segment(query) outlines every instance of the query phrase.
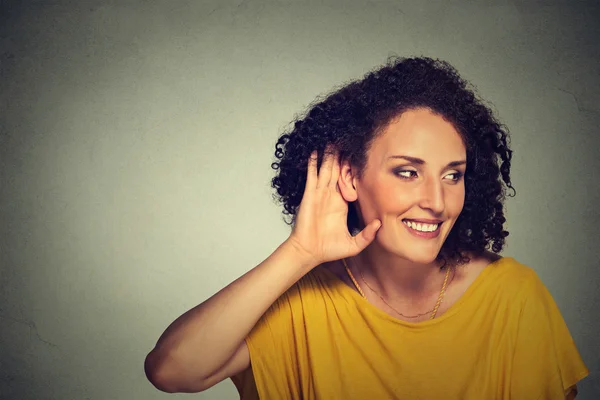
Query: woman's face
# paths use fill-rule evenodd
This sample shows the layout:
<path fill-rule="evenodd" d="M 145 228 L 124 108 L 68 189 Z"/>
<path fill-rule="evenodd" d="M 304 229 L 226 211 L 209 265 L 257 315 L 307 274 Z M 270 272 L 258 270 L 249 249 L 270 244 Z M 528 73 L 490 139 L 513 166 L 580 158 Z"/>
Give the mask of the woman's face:
<path fill-rule="evenodd" d="M 382 220 L 382 226 L 377 233 L 376 244 L 401 257 L 419 263 L 430 263 L 434 261 L 463 208 L 465 195 L 464 176 L 466 165 L 466 149 L 461 137 L 453 125 L 428 109 L 421 108 L 406 111 L 388 125 L 383 134 L 375 140 L 368 154 L 367 164 L 361 181 L 354 179 L 359 210 L 363 222 L 369 222 L 376 218 Z"/>

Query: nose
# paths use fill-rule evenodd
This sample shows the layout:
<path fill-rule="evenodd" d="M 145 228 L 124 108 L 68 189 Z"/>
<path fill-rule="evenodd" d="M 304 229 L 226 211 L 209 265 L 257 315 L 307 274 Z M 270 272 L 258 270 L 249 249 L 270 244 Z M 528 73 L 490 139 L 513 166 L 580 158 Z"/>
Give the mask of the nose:
<path fill-rule="evenodd" d="M 437 215 L 442 214 L 445 208 L 444 193 L 442 184 L 439 180 L 432 178 L 426 178 L 421 187 L 420 200 L 419 204 L 421 208 L 431 210 L 432 213 Z"/>

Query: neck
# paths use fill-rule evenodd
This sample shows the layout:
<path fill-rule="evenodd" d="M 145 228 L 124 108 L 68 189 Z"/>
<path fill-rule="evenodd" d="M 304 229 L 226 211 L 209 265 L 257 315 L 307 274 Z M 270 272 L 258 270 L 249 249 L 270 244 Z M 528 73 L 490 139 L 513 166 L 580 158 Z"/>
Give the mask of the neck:
<path fill-rule="evenodd" d="M 440 270 L 440 263 L 436 261 L 429 263 L 417 263 L 390 253 L 374 242 L 353 259 L 354 268 L 369 285 L 373 289 L 381 296 L 392 301 L 407 302 L 412 303 L 438 296 L 446 275 L 446 270 Z M 452 270 L 448 280 L 448 284 L 452 281 L 453 275 Z"/>

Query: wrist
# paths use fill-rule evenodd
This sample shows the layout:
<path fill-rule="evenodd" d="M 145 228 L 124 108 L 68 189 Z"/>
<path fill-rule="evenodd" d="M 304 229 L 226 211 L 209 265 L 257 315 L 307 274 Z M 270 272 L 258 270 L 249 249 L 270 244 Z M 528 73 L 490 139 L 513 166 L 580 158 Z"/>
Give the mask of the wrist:
<path fill-rule="evenodd" d="M 289 252 L 300 268 L 306 272 L 311 270 L 320 264 L 320 262 L 300 244 L 297 240 L 290 236 L 282 245 L 286 252 Z"/>

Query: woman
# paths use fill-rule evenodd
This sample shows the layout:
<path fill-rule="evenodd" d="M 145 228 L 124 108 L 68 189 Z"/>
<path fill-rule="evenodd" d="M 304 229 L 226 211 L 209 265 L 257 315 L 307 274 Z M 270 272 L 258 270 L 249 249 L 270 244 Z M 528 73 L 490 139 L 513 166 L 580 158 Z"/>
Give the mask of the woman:
<path fill-rule="evenodd" d="M 392 59 L 385 66 L 345 86 L 312 107 L 276 145 L 278 175 L 272 180 L 293 227 L 290 236 L 263 262 L 170 325 L 145 360 L 146 375 L 158 389 L 168 392 L 201 392 L 230 376 L 243 399 L 552 399 L 575 398 L 577 382 L 589 373 L 550 294 L 533 270 L 511 258 L 499 257 L 508 233 L 503 229 L 505 188 L 513 189 L 509 175 L 511 154 L 506 131 L 448 63 L 427 58 Z"/>

